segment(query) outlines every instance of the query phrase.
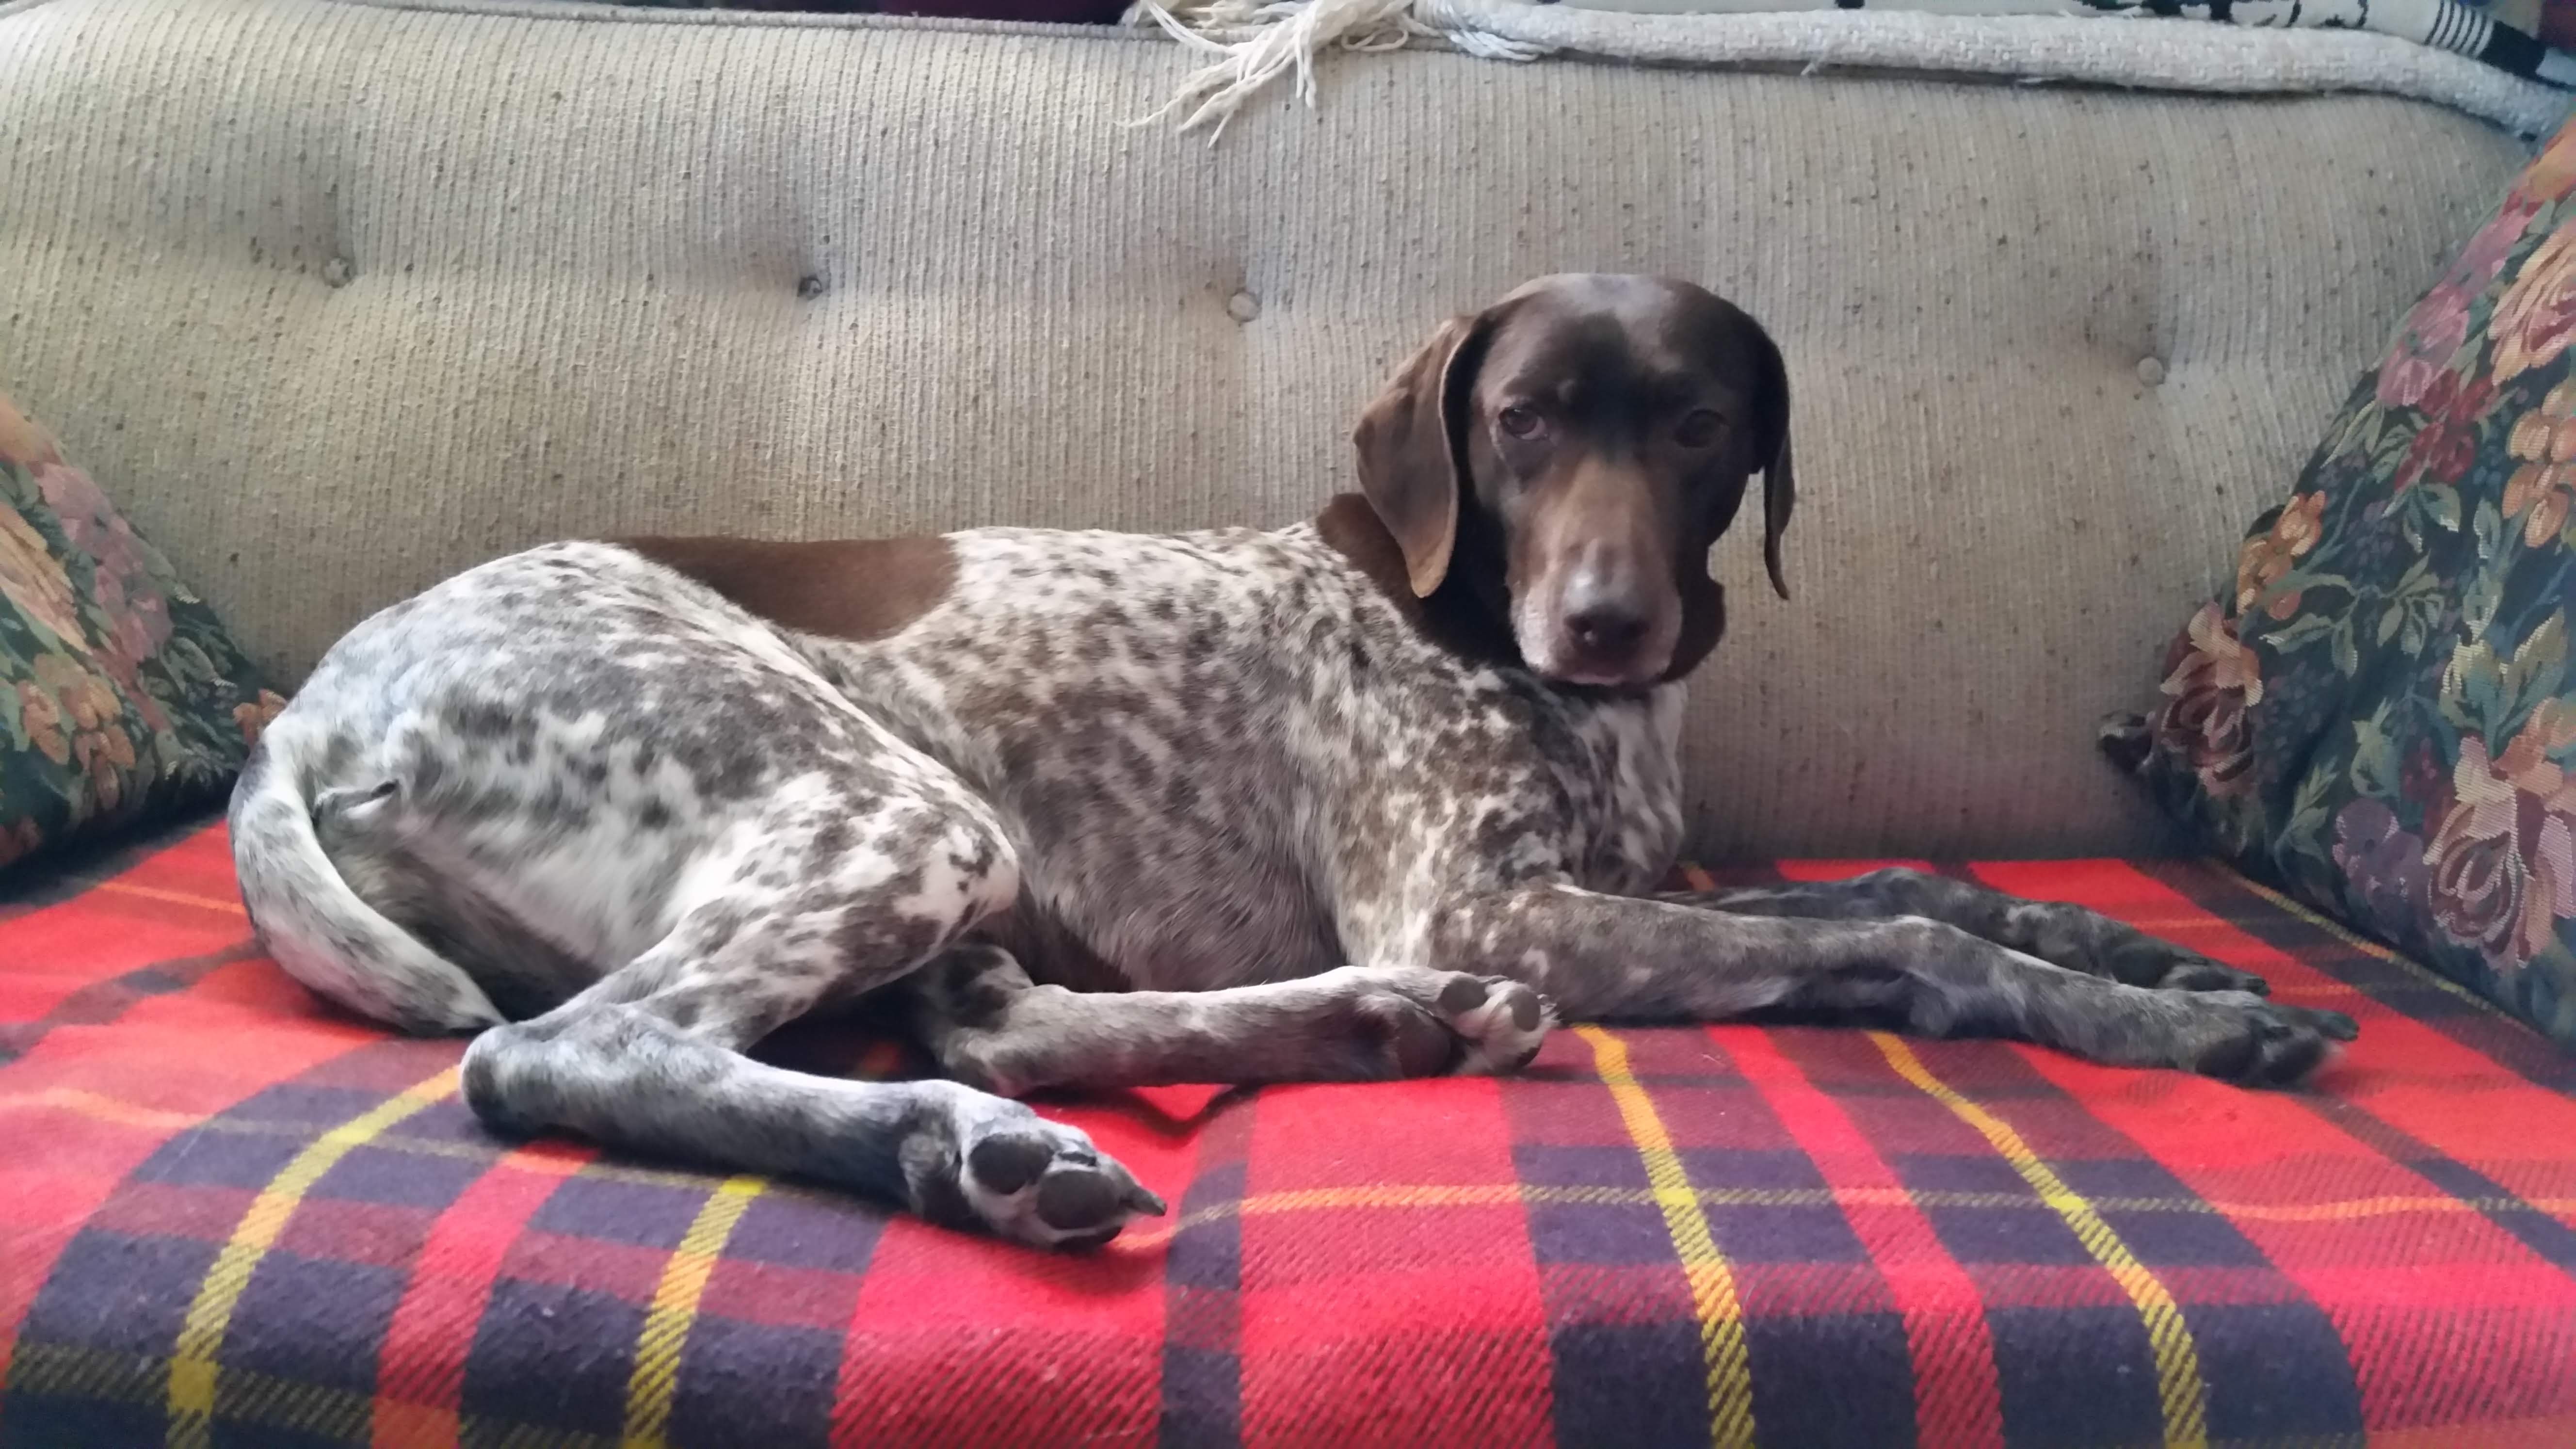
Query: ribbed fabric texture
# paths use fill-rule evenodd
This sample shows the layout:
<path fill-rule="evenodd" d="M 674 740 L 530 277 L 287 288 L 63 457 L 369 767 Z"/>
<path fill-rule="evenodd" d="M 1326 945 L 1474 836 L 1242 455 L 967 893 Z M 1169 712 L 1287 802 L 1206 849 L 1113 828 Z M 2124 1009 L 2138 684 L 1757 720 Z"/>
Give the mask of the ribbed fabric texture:
<path fill-rule="evenodd" d="M 2151 698 L 2166 636 L 2227 574 L 2244 523 L 2283 492 L 2340 394 L 2520 163 L 2512 141 L 2452 111 L 2384 98 L 2214 101 L 1976 85 L 1487 63 L 1443 53 L 1337 57 L 1328 106 L 1247 114 L 1218 148 L 1114 123 L 1157 106 L 1194 59 L 1161 41 L 933 29 L 616 24 L 274 0 L 51 0 L 0 23 L 0 383 L 61 437 L 285 679 L 361 616 L 477 559 L 560 535 L 658 531 L 847 536 L 997 522 L 1145 529 L 1297 519 L 1354 481 L 1346 435 L 1362 402 L 1437 320 L 1553 269 L 1661 270 L 1704 280 L 1767 322 L 1793 362 L 1802 507 L 1787 543 L 1795 603 L 1769 598 L 1751 534 L 1720 550 L 1735 604 L 1730 636 L 1698 678 L 1688 730 L 1696 848 L 1708 856 L 2152 849 L 2151 814 L 2092 752 L 2095 717 Z"/>

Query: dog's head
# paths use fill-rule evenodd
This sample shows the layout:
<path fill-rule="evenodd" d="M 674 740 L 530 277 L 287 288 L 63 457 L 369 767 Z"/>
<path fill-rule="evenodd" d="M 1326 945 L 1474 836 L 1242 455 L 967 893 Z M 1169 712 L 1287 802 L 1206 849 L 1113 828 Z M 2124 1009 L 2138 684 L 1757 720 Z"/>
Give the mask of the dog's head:
<path fill-rule="evenodd" d="M 1765 558 L 1774 587 L 1786 598 L 1780 547 L 1793 503 L 1787 374 L 1779 351 L 1758 323 L 1726 301 L 1691 283 L 1632 276 L 1570 275 L 1534 280 L 1478 314 L 1448 319 L 1366 410 L 1354 434 L 1364 495 L 1401 552 L 1413 594 L 1446 599 L 1500 621 L 1525 666 L 1558 683 L 1629 688 L 1681 677 L 1707 653 L 1723 630 L 1722 591 L 1709 575 L 1709 550 L 1733 520 L 1752 474 L 1764 475 Z"/>

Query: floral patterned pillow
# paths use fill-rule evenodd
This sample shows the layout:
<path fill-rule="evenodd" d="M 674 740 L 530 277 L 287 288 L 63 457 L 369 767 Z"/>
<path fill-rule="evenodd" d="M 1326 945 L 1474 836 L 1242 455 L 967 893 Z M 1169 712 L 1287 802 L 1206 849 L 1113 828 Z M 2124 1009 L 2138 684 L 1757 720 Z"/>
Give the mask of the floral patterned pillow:
<path fill-rule="evenodd" d="M 0 395 L 0 869 L 54 844 L 206 803 L 229 783 L 261 727 L 283 706 L 283 699 L 261 688 L 256 673 L 209 608 L 179 582 L 166 559 L 132 529 L 85 473 L 63 461 L 51 438 Z"/>
<path fill-rule="evenodd" d="M 2398 330 L 2389 354 L 2348 400 L 2286 502 L 2257 519 L 2241 550 L 2233 592 L 2201 608 L 2169 649 L 2158 711 L 2124 730 L 2162 800 L 2206 840 L 2247 868 L 2468 984 L 2567 1045 L 2576 1046 L 2576 676 L 2569 671 L 2569 614 L 2576 605 L 2576 352 L 2576 123 L 2541 154 Z"/>

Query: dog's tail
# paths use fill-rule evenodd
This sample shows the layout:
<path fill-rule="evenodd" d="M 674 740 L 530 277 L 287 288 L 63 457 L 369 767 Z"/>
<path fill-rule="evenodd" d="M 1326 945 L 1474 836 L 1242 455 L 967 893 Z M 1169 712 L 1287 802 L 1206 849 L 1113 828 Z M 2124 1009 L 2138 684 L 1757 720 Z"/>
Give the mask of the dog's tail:
<path fill-rule="evenodd" d="M 365 810 L 390 806 L 393 781 L 368 791 L 330 791 L 332 798 L 317 802 L 313 795 L 315 742 L 289 717 L 274 724 L 255 747 L 234 790 L 228 819 L 241 894 L 256 932 L 281 968 L 319 995 L 370 1018 L 420 1036 L 480 1029 L 503 1020 L 484 991 L 468 974 L 360 897 L 326 849 L 316 828 L 317 809 Z"/>

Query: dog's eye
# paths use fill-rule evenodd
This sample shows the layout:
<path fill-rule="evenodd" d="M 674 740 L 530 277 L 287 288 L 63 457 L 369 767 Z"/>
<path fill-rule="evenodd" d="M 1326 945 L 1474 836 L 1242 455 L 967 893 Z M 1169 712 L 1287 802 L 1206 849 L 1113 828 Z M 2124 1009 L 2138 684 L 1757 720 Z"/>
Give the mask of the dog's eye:
<path fill-rule="evenodd" d="M 1684 417 L 1676 430 L 1676 439 L 1682 446 L 1694 448 L 1704 447 L 1714 441 L 1725 421 L 1719 413 L 1708 409 L 1698 409 Z"/>
<path fill-rule="evenodd" d="M 1519 404 L 1503 408 L 1499 415 L 1500 425 L 1507 434 L 1517 438 L 1529 438 L 1541 431 L 1542 419 L 1534 409 Z"/>

